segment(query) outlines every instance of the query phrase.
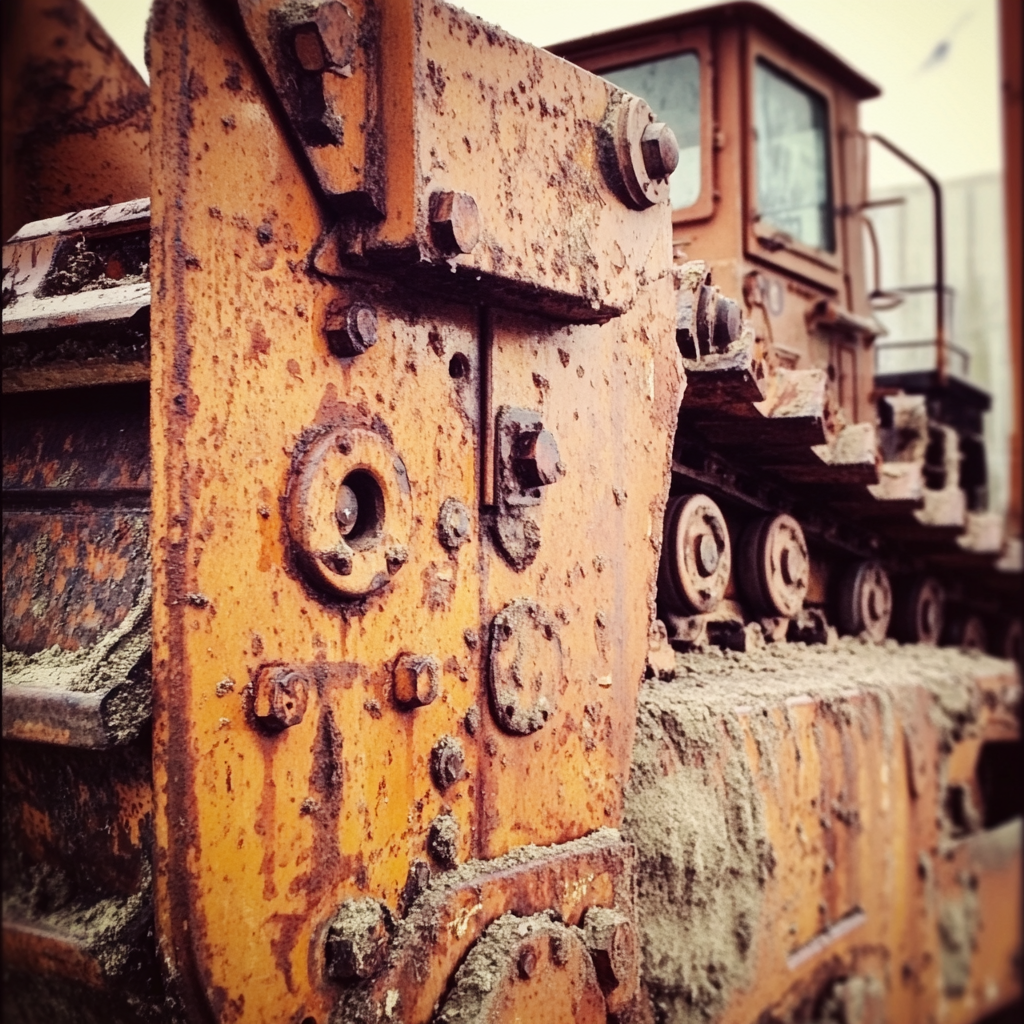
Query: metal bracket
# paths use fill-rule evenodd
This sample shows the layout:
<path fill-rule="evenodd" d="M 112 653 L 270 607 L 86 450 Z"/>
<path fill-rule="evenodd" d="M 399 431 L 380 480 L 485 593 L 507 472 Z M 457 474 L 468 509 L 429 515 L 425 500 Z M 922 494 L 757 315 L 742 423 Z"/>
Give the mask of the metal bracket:
<path fill-rule="evenodd" d="M 499 547 L 508 562 L 519 571 L 533 561 L 540 544 L 540 529 L 535 519 L 524 511 L 541 504 L 544 488 L 557 480 L 565 473 L 554 436 L 545 427 L 538 412 L 503 405 L 497 412 L 495 434 L 495 494 L 498 510 L 494 531 Z"/>

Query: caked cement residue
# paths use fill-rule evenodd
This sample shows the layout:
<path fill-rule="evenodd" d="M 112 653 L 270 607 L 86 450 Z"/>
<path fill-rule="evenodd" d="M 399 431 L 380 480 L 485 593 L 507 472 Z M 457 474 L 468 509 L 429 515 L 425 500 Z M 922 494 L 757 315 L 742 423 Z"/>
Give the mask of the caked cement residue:
<path fill-rule="evenodd" d="M 3 681 L 4 688 L 15 686 L 62 689 L 80 692 L 95 692 L 107 689 L 123 680 L 150 650 L 152 645 L 151 615 L 152 593 L 150 584 L 146 582 L 130 611 L 119 624 L 99 638 L 93 645 L 74 651 L 65 650 L 56 645 L 35 654 L 30 655 L 4 648 L 2 653 Z"/>
<path fill-rule="evenodd" d="M 765 828 L 763 802 L 754 783 L 743 748 L 742 727 L 733 712 L 724 714 L 686 679 L 644 687 L 641 693 L 631 778 L 626 798 L 624 832 L 638 847 L 638 915 L 643 945 L 643 975 L 659 1019 L 680 1022 L 705 1020 L 722 1007 L 730 989 L 748 980 L 752 937 L 756 933 L 764 885 L 774 864 Z M 722 762 L 719 749 L 728 751 Z"/>
<path fill-rule="evenodd" d="M 948 997 L 959 997 L 965 993 L 971 976 L 971 961 L 976 943 L 979 918 L 976 880 L 972 875 L 960 878 L 961 894 L 959 898 L 943 900 L 938 921 L 941 971 L 944 991 Z"/>
<path fill-rule="evenodd" d="M 430 975 L 432 941 L 444 908 L 452 893 L 480 879 L 558 855 L 581 856 L 599 852 L 618 843 L 620 832 L 610 828 L 602 828 L 582 838 L 553 846 L 524 845 L 492 860 L 470 860 L 451 870 L 436 874 L 402 919 L 397 922 L 386 971 L 396 967 L 411 950 L 416 975 L 425 980 Z M 378 1024 L 382 1021 L 401 1018 L 401 1007 L 394 1008 L 394 1016 L 387 1014 L 375 997 L 372 984 L 348 988 L 330 1018 L 330 1024 Z M 466 909 L 465 913 L 449 923 L 450 934 L 461 939 L 471 921 L 484 908 L 479 903 Z M 537 917 L 547 919 L 545 913 Z"/>
<path fill-rule="evenodd" d="M 810 1024 L 863 1024 L 884 1019 L 885 991 L 883 983 L 876 977 L 869 975 L 855 975 L 830 982 L 826 992 L 818 999 L 818 1007 Z"/>
<path fill-rule="evenodd" d="M 59 870 L 38 865 L 29 871 L 29 885 L 5 889 L 3 901 L 3 917 L 16 922 L 25 921 L 70 938 L 81 945 L 95 961 L 103 976 L 114 980 L 130 972 L 138 972 L 142 963 L 149 957 L 149 944 L 144 941 L 152 935 L 153 893 L 148 864 L 143 860 L 144 874 L 138 891 L 128 896 L 114 896 L 88 904 L 74 897 L 72 884 Z M 155 973 L 156 965 L 146 963 L 146 967 Z"/>
<path fill-rule="evenodd" d="M 576 929 L 570 929 L 560 922 L 554 912 L 547 911 L 528 917 L 506 914 L 494 921 L 472 948 L 456 972 L 451 990 L 441 1010 L 434 1019 L 435 1024 L 474 1024 L 491 1016 L 497 991 L 504 980 L 513 975 L 515 957 L 524 940 L 546 938 L 551 942 L 554 962 L 564 964 L 568 958 L 568 945 L 572 936 L 582 934 Z M 588 958 L 583 962 L 589 975 L 584 981 L 584 986 L 596 991 L 597 981 L 592 964 Z"/>
<path fill-rule="evenodd" d="M 640 691 L 632 772 L 625 802 L 624 836 L 638 846 L 638 913 L 644 953 L 643 975 L 660 1021 L 693 1022 L 712 1019 L 725 1005 L 732 990 L 749 982 L 765 884 L 775 865 L 767 835 L 763 803 L 743 746 L 747 729 L 757 746 L 760 773 L 774 774 L 780 737 L 775 715 L 761 714 L 773 708 L 787 721 L 786 700 L 807 695 L 851 724 L 864 712 L 851 702 L 853 695 L 870 694 L 881 711 L 885 744 L 895 742 L 893 713 L 921 687 L 932 695 L 931 713 L 942 749 L 948 751 L 979 716 L 980 696 L 974 680 L 983 675 L 1005 675 L 1006 663 L 972 653 L 923 647 L 876 646 L 851 638 L 827 645 L 779 644 L 743 653 L 713 649 L 677 654 L 674 678 L 667 682 L 652 679 Z M 946 910 L 943 943 L 960 959 L 973 942 L 967 893 L 963 905 Z"/>

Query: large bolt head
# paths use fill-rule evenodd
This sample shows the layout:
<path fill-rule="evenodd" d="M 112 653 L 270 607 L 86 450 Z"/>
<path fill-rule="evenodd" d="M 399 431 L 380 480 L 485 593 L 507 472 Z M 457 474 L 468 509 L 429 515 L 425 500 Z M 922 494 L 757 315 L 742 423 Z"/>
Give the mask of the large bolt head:
<path fill-rule="evenodd" d="M 440 668 L 436 660 L 432 656 L 423 655 L 403 654 L 397 659 L 393 673 L 393 687 L 395 700 L 404 707 L 424 706 L 432 702 L 438 695 L 439 690 Z"/>
<path fill-rule="evenodd" d="M 645 128 L 641 137 L 641 150 L 646 171 L 652 179 L 661 179 L 669 177 L 676 169 L 679 159 L 679 145 L 672 130 L 665 122 L 653 122 Z"/>
<path fill-rule="evenodd" d="M 434 819 L 428 832 L 427 843 L 427 848 L 431 856 L 445 868 L 452 868 L 457 864 L 459 848 L 459 837 L 460 831 L 459 824 L 456 818 L 449 814 L 443 814 Z"/>
<path fill-rule="evenodd" d="M 309 682 L 304 672 L 288 666 L 265 666 L 259 670 L 255 682 L 254 691 L 253 712 L 257 722 L 267 730 L 276 732 L 300 723 L 303 719 L 308 703 Z"/>
<path fill-rule="evenodd" d="M 438 537 L 442 545 L 449 551 L 456 551 L 469 540 L 471 525 L 469 510 L 463 503 L 454 498 L 446 498 L 439 511 L 437 526 Z"/>
<path fill-rule="evenodd" d="M 536 433 L 523 434 L 517 441 L 513 464 L 515 474 L 521 486 L 526 489 L 549 485 L 557 481 L 563 472 L 556 440 L 550 431 L 543 429 Z"/>
<path fill-rule="evenodd" d="M 329 925 L 325 945 L 325 970 L 328 977 L 339 982 L 370 978 L 379 972 L 385 961 L 394 924 L 390 911 L 386 905 L 368 897 L 362 899 L 345 901 Z"/>
<path fill-rule="evenodd" d="M 431 195 L 430 216 L 434 241 L 440 249 L 449 254 L 470 253 L 478 244 L 481 233 L 481 217 L 475 198 L 469 193 L 442 191 Z"/>
<path fill-rule="evenodd" d="M 292 42 L 295 57 L 302 70 L 311 73 L 321 73 L 328 70 L 346 75 L 351 73 L 358 30 L 355 20 L 346 5 L 338 0 L 330 0 L 320 4 L 310 20 L 297 25 L 293 31 Z"/>
<path fill-rule="evenodd" d="M 723 351 L 739 339 L 742 326 L 742 317 L 740 305 L 734 300 L 724 297 L 718 297 L 715 309 L 715 320 L 713 332 L 713 340 L 715 348 L 719 351 Z"/>
<path fill-rule="evenodd" d="M 610 1011 L 617 1012 L 632 999 L 639 985 L 639 944 L 636 928 L 627 916 L 618 911 L 600 907 L 592 907 L 587 910 L 583 923 L 584 938 L 594 963 L 599 983 L 606 997 Z"/>
<path fill-rule="evenodd" d="M 444 791 L 465 776 L 465 759 L 463 750 L 458 740 L 449 735 L 443 735 L 432 750 L 430 764 L 432 777 L 439 790 Z"/>
<path fill-rule="evenodd" d="M 375 308 L 365 303 L 346 304 L 335 300 L 328 307 L 324 327 L 329 346 L 334 354 L 343 357 L 354 357 L 362 354 L 377 342 L 377 314 Z"/>
<path fill-rule="evenodd" d="M 327 61 L 318 27 L 314 23 L 300 25 L 293 37 L 293 44 L 296 58 L 300 66 L 304 71 L 313 72 L 322 72 L 326 66 Z"/>

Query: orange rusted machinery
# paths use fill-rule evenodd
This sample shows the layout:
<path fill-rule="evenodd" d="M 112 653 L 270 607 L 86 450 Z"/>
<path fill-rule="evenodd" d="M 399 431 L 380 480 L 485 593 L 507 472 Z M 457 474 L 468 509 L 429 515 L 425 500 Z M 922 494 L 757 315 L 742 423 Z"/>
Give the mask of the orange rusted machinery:
<path fill-rule="evenodd" d="M 1004 780 L 1019 768 L 1018 681 L 1011 664 L 938 651 L 890 650 L 865 645 L 901 678 L 881 684 L 837 661 L 842 687 L 827 694 L 780 660 L 770 697 L 743 681 L 698 705 L 674 683 L 641 683 L 706 645 L 786 653 L 786 638 L 835 643 L 829 620 L 878 641 L 888 629 L 893 570 L 904 639 L 938 640 L 941 594 L 930 575 L 960 564 L 993 569 L 998 552 L 955 541 L 969 522 L 952 435 L 912 396 L 890 394 L 892 458 L 878 469 L 869 349 L 874 338 L 851 218 L 818 216 L 819 251 L 749 215 L 743 139 L 749 49 L 801 76 L 800 60 L 779 55 L 802 36 L 751 4 L 673 27 L 673 47 L 633 51 L 616 65 L 675 52 L 697 69 L 698 149 L 638 95 L 438 1 L 158 0 L 149 27 L 150 92 L 77 0 L 23 0 L 5 9 L 4 235 L 4 1017 L 13 1021 L 630 1021 L 716 1019 L 971 1020 L 1018 997 L 1020 818 Z M 709 810 L 711 845 L 664 856 L 639 822 L 648 803 L 669 813 L 678 794 Z M 807 63 L 853 133 L 863 79 L 816 50 Z M 694 967 L 657 930 L 735 946 Z M 693 192 L 673 229 L 676 180 Z M 708 864 L 716 897 L 690 898 Z M 864 199 L 854 154 L 847 205 Z M 715 95 L 705 72 L 713 56 L 724 89 Z M 956 525 L 935 517 L 960 501 Z M 737 911 L 706 918 L 719 898 Z M 962 609 L 987 611 L 964 590 Z"/>
<path fill-rule="evenodd" d="M 682 551 L 713 521 L 725 540 L 718 544 L 721 562 L 730 531 L 742 566 L 735 595 L 726 570 L 710 574 L 715 585 L 696 598 L 706 576 L 674 557 L 662 571 L 661 602 L 671 633 L 685 640 L 700 631 L 694 617 L 713 612 L 724 597 L 740 596 L 746 616 L 792 616 L 800 605 L 823 608 L 842 630 L 893 634 L 907 640 L 964 644 L 1018 656 L 1021 636 L 1019 538 L 1008 549 L 1001 516 L 988 512 L 981 420 L 989 397 L 953 372 L 945 301 L 936 301 L 935 335 L 923 370 L 874 376 L 881 328 L 871 310 L 896 298 L 880 292 L 866 169 L 870 138 L 859 129 L 857 104 L 878 94 L 877 87 L 816 42 L 758 4 L 730 3 L 555 46 L 552 50 L 650 100 L 680 136 L 681 166 L 672 180 L 673 226 L 679 277 L 677 331 L 689 379 L 674 454 L 673 495 L 702 495 L 725 511 L 676 512 L 666 536 Z M 940 187 L 933 177 L 887 139 L 874 138 L 929 181 L 936 198 L 936 295 L 945 295 Z M 789 582 L 780 558 L 788 548 L 811 567 Z M 796 520 L 770 531 L 763 516 L 788 513 Z"/>

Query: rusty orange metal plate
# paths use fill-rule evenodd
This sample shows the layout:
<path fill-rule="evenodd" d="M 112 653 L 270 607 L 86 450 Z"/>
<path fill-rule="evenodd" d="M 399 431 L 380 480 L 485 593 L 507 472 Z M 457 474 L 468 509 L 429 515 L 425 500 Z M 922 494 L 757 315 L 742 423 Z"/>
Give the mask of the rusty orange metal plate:
<path fill-rule="evenodd" d="M 536 167 L 529 182 L 535 229 L 510 218 L 488 170 L 476 195 L 488 244 L 422 291 L 409 287 L 421 278 L 333 266 L 328 278 L 310 269 L 333 228 L 290 144 L 236 23 L 200 0 L 157 8 L 151 37 L 155 121 L 153 223 L 154 724 L 160 940 L 180 979 L 182 999 L 218 1018 L 325 1020 L 340 991 L 325 976 L 320 940 L 327 922 L 345 898 L 372 895 L 396 909 L 415 860 L 444 867 L 429 850 L 430 825 L 443 813 L 455 820 L 454 860 L 572 839 L 620 819 L 682 376 L 673 331 L 668 220 L 656 209 L 617 212 L 616 200 L 592 162 L 575 169 L 590 190 L 568 224 L 596 255 L 625 314 L 602 325 L 574 326 L 582 278 L 536 278 L 546 304 L 564 301 L 559 324 L 477 303 L 462 273 L 474 267 L 499 282 L 532 282 L 539 271 L 497 265 L 490 224 L 507 257 L 531 261 L 526 236 L 555 253 L 556 191 L 545 193 Z M 543 608 L 537 643 L 560 645 L 551 714 L 528 735 L 504 732 L 492 716 L 489 658 L 500 610 L 528 598 Z M 499 489 L 493 458 L 496 425 L 505 408 L 529 409 L 558 444 L 551 484 L 523 486 L 522 507 Z M 592 154 L 608 89 L 579 71 L 510 42 L 493 66 L 514 85 L 532 60 L 575 111 L 572 137 Z M 420 49 L 445 35 L 445 74 L 481 76 L 474 23 L 443 6 L 424 6 L 414 23 Z M 534 148 L 539 105 L 513 104 L 501 116 L 509 147 L 524 132 Z M 451 143 L 451 116 L 416 112 L 420 152 Z M 382 517 L 353 524 L 330 487 L 346 480 Z M 458 131 L 485 139 L 498 159 L 486 104 L 473 105 Z M 503 545 L 519 525 L 534 539 L 517 569 Z M 394 671 L 422 664 L 426 683 L 394 692 Z M 385 35 L 410 8 L 385 4 Z M 389 160 L 402 161 L 401 137 L 387 128 Z M 636 245 L 629 262 L 612 263 L 620 240 Z M 533 209 L 534 196 L 551 196 L 551 209 Z"/>

